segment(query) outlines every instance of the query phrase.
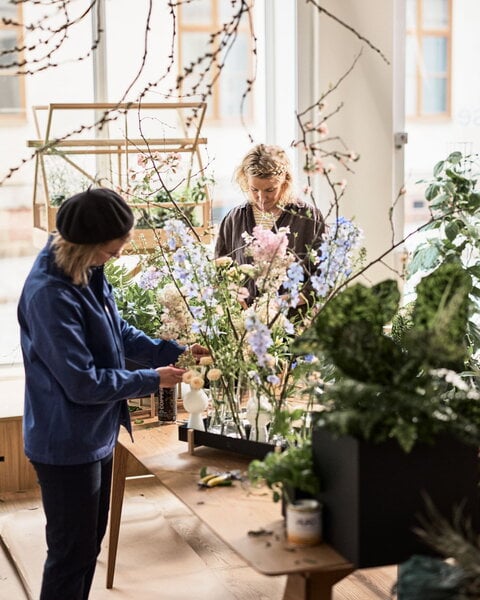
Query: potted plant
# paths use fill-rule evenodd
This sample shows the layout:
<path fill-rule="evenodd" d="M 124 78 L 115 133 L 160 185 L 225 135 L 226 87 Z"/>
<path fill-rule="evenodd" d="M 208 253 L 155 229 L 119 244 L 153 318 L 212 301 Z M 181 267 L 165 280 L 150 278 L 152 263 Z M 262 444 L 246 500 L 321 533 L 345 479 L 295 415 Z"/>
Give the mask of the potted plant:
<path fill-rule="evenodd" d="M 281 500 L 292 503 L 300 497 L 316 498 L 319 492 L 319 481 L 318 476 L 314 469 L 313 462 L 312 445 L 310 439 L 297 438 L 297 443 L 292 443 L 284 450 L 279 446 L 273 451 L 268 453 L 263 460 L 253 460 L 248 466 L 248 476 L 252 484 L 265 483 L 272 492 L 273 502 Z"/>
<path fill-rule="evenodd" d="M 324 388 L 322 396 L 323 411 L 319 413 L 312 437 L 315 468 L 321 476 L 325 539 L 360 568 L 397 563 L 423 548 L 412 532 L 416 514 L 422 510 L 426 494 L 445 515 L 456 505 L 464 501 L 472 518 L 478 523 L 478 447 L 480 440 L 480 398 L 473 376 L 460 376 L 470 358 L 466 338 L 470 306 L 471 278 L 457 259 L 443 263 L 417 285 L 415 305 L 406 312 L 399 309 L 400 294 L 395 281 L 386 281 L 368 288 L 358 283 L 342 291 L 326 305 L 311 327 L 297 343 L 298 352 L 310 350 L 328 358 L 335 368 L 334 382 Z M 392 332 L 386 332 L 386 325 L 393 322 Z"/>
<path fill-rule="evenodd" d="M 290 442 L 284 450 L 279 446 L 265 456 L 263 460 L 253 460 L 248 467 L 248 476 L 252 484 L 266 484 L 272 492 L 274 502 L 282 501 L 282 514 L 285 519 L 287 541 L 295 545 L 314 545 L 321 541 L 322 533 L 322 516 L 321 505 L 317 499 L 320 488 L 319 478 L 314 468 L 311 438 L 296 435 L 290 437 Z"/>

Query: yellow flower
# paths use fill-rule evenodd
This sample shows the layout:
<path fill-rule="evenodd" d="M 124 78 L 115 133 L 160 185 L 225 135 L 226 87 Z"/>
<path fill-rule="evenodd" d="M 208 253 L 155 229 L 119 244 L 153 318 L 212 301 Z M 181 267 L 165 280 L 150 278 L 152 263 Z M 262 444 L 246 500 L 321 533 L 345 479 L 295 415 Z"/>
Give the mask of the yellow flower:
<path fill-rule="evenodd" d="M 197 377 L 201 377 L 200 373 L 195 370 L 191 369 L 187 371 L 182 375 L 182 382 L 189 384 L 191 383 L 192 378 Z"/>
<path fill-rule="evenodd" d="M 239 266 L 239 270 L 246 275 L 252 277 L 255 275 L 256 270 L 254 266 L 250 264 L 243 264 Z"/>
<path fill-rule="evenodd" d="M 215 381 L 219 380 L 222 375 L 222 371 L 220 369 L 216 368 L 212 368 L 207 372 L 206 376 L 209 381 Z"/>
<path fill-rule="evenodd" d="M 205 366 L 213 364 L 213 358 L 210 356 L 204 356 L 200 358 L 199 362 L 200 366 Z"/>
<path fill-rule="evenodd" d="M 202 376 L 200 375 L 195 375 L 190 379 L 189 383 L 192 390 L 195 389 L 199 389 L 203 388 L 204 384 L 204 380 Z"/>
<path fill-rule="evenodd" d="M 215 259 L 215 265 L 218 267 L 226 267 L 230 266 L 233 262 L 232 258 L 231 258 L 227 256 L 223 256 Z"/>

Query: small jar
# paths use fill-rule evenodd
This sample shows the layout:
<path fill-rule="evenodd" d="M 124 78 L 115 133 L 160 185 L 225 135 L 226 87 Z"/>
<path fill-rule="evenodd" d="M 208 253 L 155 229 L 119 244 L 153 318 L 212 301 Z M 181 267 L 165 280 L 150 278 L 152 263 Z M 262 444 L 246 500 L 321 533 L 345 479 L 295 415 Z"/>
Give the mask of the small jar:
<path fill-rule="evenodd" d="M 159 388 L 158 401 L 158 420 L 162 423 L 171 423 L 176 421 L 177 417 L 177 390 L 176 386 L 171 388 Z"/>
<path fill-rule="evenodd" d="M 286 513 L 286 521 L 287 541 L 293 545 L 302 546 L 312 546 L 321 542 L 322 538 L 321 505 L 317 500 L 311 499 L 303 499 L 287 504 Z"/>

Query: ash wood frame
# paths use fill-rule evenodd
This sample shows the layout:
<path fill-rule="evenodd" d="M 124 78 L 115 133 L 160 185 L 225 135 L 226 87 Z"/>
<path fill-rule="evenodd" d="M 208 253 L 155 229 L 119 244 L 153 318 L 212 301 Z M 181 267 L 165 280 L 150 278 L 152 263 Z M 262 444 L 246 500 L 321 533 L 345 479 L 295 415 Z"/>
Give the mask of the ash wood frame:
<path fill-rule="evenodd" d="M 203 172 L 204 168 L 200 147 L 207 144 L 207 138 L 199 136 L 205 118 L 206 102 L 171 103 L 55 103 L 33 107 L 37 139 L 27 141 L 27 145 L 36 150 L 33 203 L 33 215 L 34 239 L 43 245 L 49 232 L 55 230 L 55 221 L 58 208 L 52 205 L 45 160 L 46 156 L 58 156 L 94 184 L 95 178 L 74 161 L 77 156 L 111 156 L 116 162 L 118 183 L 122 184 L 122 179 L 125 175 L 124 161 L 128 166 L 128 156 L 142 151 L 166 153 L 182 153 L 191 155 L 188 179 L 191 175 L 193 160 L 197 161 L 199 172 Z M 130 138 L 127 133 L 128 127 L 125 123 L 125 136 L 120 138 L 75 138 L 73 133 L 58 139 L 52 136 L 52 127 L 55 113 L 62 111 L 92 110 L 99 114 L 103 111 L 105 115 L 112 111 L 127 119 L 129 111 L 153 111 L 172 110 L 177 111 L 183 132 L 183 137 Z M 147 250 L 153 249 L 162 235 L 162 229 L 134 229 L 133 244 Z M 211 221 L 211 197 L 207 186 L 205 186 L 206 201 L 199 203 L 183 202 L 182 206 L 200 206 L 202 210 L 202 226 L 195 228 L 198 234 L 205 235 L 210 231 Z M 193 135 L 187 136 L 186 118 L 181 113 L 187 110 L 195 111 L 196 117 L 192 125 Z M 161 202 L 154 205 L 172 209 L 175 205 L 170 202 Z M 47 112 L 44 132 L 40 122 L 40 114 Z M 136 208 L 149 208 L 149 204 L 134 203 Z"/>

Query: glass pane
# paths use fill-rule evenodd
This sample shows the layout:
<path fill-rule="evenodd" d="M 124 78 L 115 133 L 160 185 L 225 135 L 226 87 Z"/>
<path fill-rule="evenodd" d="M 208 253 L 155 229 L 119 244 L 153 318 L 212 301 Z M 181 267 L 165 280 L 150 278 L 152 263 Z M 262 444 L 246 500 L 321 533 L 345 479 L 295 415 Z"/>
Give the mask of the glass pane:
<path fill-rule="evenodd" d="M 18 9 L 17 5 L 10 2 L 10 0 L 0 0 L 0 18 L 4 18 L 17 19 L 18 15 Z"/>
<path fill-rule="evenodd" d="M 411 116 L 416 115 L 417 111 L 417 78 L 414 76 L 407 76 L 405 82 L 405 109 L 406 115 Z"/>
<path fill-rule="evenodd" d="M 423 41 L 423 53 L 424 67 L 427 74 L 438 73 L 444 74 L 447 70 L 447 38 L 435 36 L 424 36 Z"/>
<path fill-rule="evenodd" d="M 218 12 L 220 21 L 223 23 L 231 21 L 233 14 L 238 12 L 238 6 L 232 6 L 231 0 L 218 0 Z M 242 17 L 243 20 L 245 18 L 245 14 Z"/>
<path fill-rule="evenodd" d="M 407 0 L 406 7 L 406 25 L 407 29 L 417 29 L 417 0 Z"/>
<path fill-rule="evenodd" d="M 182 65 L 185 67 L 189 66 L 191 62 L 195 62 L 207 52 L 207 49 L 210 53 L 212 46 L 208 44 L 210 36 L 207 32 L 183 32 L 181 38 L 181 55 Z"/>
<path fill-rule="evenodd" d="M 182 25 L 210 25 L 213 17 L 212 14 L 212 2 L 215 0 L 192 0 L 188 3 L 181 3 L 180 8 L 179 17 Z"/>
<path fill-rule="evenodd" d="M 405 67 L 407 76 L 413 76 L 416 74 L 417 66 L 419 55 L 418 49 L 417 38 L 413 36 L 407 36 L 406 41 L 406 52 Z"/>
<path fill-rule="evenodd" d="M 18 77 L 2 75 L 0 78 L 0 113 L 12 113 L 19 112 L 20 108 L 20 86 Z"/>
<path fill-rule="evenodd" d="M 199 32 L 183 32 L 181 38 L 181 54 L 183 67 L 188 68 L 193 61 L 194 63 L 208 51 L 211 51 L 212 46 L 207 43 L 210 37 L 209 33 Z M 207 61 L 203 61 L 200 65 L 196 65 L 193 73 L 187 76 L 183 84 L 183 92 L 190 91 L 199 79 L 199 75 L 207 68 Z M 196 95 L 205 91 L 207 85 L 210 81 L 210 77 L 207 76 L 200 86 L 196 90 Z"/>
<path fill-rule="evenodd" d="M 448 0 L 424 0 L 423 5 L 422 17 L 424 29 L 443 29 L 449 26 L 449 11 Z"/>
<path fill-rule="evenodd" d="M 220 103 L 220 118 L 238 116 L 240 113 L 240 106 L 242 95 L 246 89 L 247 85 L 246 81 L 249 74 L 249 58 L 251 55 L 249 51 L 249 41 L 248 36 L 244 33 L 240 33 L 238 37 L 229 53 L 220 81 L 220 91 L 219 95 Z"/>
<path fill-rule="evenodd" d="M 13 63 L 18 62 L 18 53 L 10 53 L 3 55 L 1 52 L 11 49 L 16 46 L 17 40 L 16 34 L 14 30 L 0 30 L 0 60 L 0 65 L 4 67 L 12 64 Z"/>
<path fill-rule="evenodd" d="M 447 110 L 447 82 L 446 78 L 425 78 L 423 81 L 423 99 L 422 114 L 427 115 L 432 115 L 445 113 Z"/>

